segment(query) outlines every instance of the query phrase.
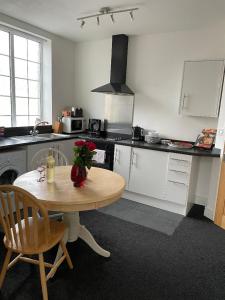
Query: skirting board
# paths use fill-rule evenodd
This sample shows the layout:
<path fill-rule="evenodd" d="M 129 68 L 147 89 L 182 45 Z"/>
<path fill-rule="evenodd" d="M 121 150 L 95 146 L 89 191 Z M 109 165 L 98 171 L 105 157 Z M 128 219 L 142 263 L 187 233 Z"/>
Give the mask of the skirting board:
<path fill-rule="evenodd" d="M 161 200 L 154 198 L 138 194 L 125 191 L 123 195 L 123 198 L 130 200 L 147 205 L 151 206 L 168 211 L 175 213 L 180 214 L 184 216 L 187 214 L 186 210 L 186 206 L 170 202 L 165 200 Z"/>
<path fill-rule="evenodd" d="M 213 221 L 214 221 L 214 217 L 215 213 L 214 209 L 211 208 L 206 206 L 204 212 L 204 216 L 208 218 Z"/>

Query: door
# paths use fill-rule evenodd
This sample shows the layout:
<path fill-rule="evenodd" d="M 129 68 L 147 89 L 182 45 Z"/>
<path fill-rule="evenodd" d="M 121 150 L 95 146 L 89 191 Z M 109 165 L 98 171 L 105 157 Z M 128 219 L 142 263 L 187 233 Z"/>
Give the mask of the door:
<path fill-rule="evenodd" d="M 219 110 L 222 87 L 223 83 L 224 67 L 224 60 L 209 60 L 207 61 L 186 61 L 184 64 L 183 78 L 181 95 L 180 104 L 180 113 L 183 115 L 195 116 L 210 117 L 217 117 Z"/>
<path fill-rule="evenodd" d="M 225 229 L 225 148 L 223 154 L 223 155 L 221 158 L 221 165 L 220 174 L 218 191 L 217 196 L 217 201 L 215 215 L 214 223 L 219 226 Z"/>
<path fill-rule="evenodd" d="M 160 199 L 165 199 L 166 181 L 167 175 L 168 153 L 164 152 L 145 149 L 133 148 L 131 158 L 131 166 L 129 186 L 129 191 L 146 195 L 152 197 Z"/>
<path fill-rule="evenodd" d="M 76 139 L 68 139 L 70 140 L 66 140 L 60 141 L 58 142 L 59 148 L 60 151 L 65 155 L 68 160 L 68 164 L 71 165 L 73 164 L 74 154 L 73 147 L 74 149 L 74 141 L 75 143 Z"/>
<path fill-rule="evenodd" d="M 130 167 L 131 151 L 131 147 L 127 146 L 117 145 L 115 145 L 114 160 L 114 171 L 124 177 L 124 178 L 126 182 L 126 190 L 128 187 L 129 181 Z"/>

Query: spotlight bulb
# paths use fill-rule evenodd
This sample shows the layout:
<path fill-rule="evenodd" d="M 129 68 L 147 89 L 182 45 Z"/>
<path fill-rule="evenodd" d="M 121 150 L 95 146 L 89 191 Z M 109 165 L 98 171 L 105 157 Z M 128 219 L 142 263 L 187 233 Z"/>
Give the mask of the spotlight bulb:
<path fill-rule="evenodd" d="M 134 21 L 134 18 L 133 11 L 130 11 L 130 14 L 129 12 L 131 20 Z"/>
<path fill-rule="evenodd" d="M 112 23 L 115 23 L 115 20 L 113 14 L 110 15 Z"/>
<path fill-rule="evenodd" d="M 82 29 L 85 24 L 85 21 L 83 19 L 80 26 Z"/>

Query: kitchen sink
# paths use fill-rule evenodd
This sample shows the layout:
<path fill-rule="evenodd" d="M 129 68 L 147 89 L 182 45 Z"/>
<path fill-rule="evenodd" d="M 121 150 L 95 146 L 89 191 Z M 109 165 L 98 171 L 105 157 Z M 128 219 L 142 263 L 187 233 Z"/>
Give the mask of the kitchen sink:
<path fill-rule="evenodd" d="M 30 142 L 41 141 L 48 140 L 56 138 L 64 137 L 68 137 L 68 135 L 63 134 L 49 133 L 45 133 L 43 134 L 39 134 L 35 136 L 30 135 L 20 136 L 11 137 L 10 139 L 15 141 L 19 141 L 21 142 L 25 141 L 27 142 L 32 141 Z"/>
<path fill-rule="evenodd" d="M 43 134 L 38 134 L 37 137 L 52 139 L 52 138 L 69 137 L 69 136 L 65 134 L 51 133 L 45 133 Z"/>

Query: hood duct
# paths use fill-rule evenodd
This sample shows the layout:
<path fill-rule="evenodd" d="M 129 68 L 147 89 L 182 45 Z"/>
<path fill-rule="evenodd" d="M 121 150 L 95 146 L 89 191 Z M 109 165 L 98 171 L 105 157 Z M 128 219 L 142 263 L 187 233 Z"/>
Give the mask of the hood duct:
<path fill-rule="evenodd" d="M 126 75 L 127 63 L 128 41 L 128 36 L 124 35 L 125 34 L 121 34 L 119 35 L 113 35 L 112 38 L 112 49 L 111 66 L 110 83 L 104 85 L 92 90 L 92 92 L 96 92 L 101 93 L 119 95 L 134 95 L 134 93 L 126 84 Z"/>

